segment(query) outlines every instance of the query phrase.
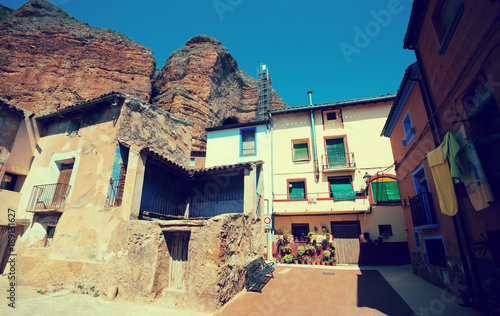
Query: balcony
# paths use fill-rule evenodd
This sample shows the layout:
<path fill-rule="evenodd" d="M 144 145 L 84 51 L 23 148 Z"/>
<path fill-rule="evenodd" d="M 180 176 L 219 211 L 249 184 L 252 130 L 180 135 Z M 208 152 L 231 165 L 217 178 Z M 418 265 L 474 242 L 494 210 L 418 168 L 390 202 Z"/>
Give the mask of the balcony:
<path fill-rule="evenodd" d="M 354 153 L 350 152 L 339 154 L 334 154 L 322 155 L 322 163 L 323 171 L 343 171 L 351 169 L 354 170 L 356 166 L 354 157 Z"/>
<path fill-rule="evenodd" d="M 422 192 L 409 199 L 414 229 L 428 229 L 440 227 L 436 220 L 435 212 L 432 201 L 431 194 L 428 192 Z"/>
<path fill-rule="evenodd" d="M 208 218 L 227 213 L 243 213 L 243 193 L 230 194 L 211 196 L 188 197 L 184 200 L 176 199 L 171 196 L 166 192 L 160 189 L 155 188 L 152 193 L 150 202 L 147 207 L 141 207 L 141 216 L 168 218 L 190 219 L 199 218 Z"/>
<path fill-rule="evenodd" d="M 69 191 L 71 186 L 67 184 L 61 183 L 52 184 L 40 185 L 34 186 L 32 191 L 27 209 L 27 211 L 31 212 L 44 213 L 62 213 L 66 202 Z"/>

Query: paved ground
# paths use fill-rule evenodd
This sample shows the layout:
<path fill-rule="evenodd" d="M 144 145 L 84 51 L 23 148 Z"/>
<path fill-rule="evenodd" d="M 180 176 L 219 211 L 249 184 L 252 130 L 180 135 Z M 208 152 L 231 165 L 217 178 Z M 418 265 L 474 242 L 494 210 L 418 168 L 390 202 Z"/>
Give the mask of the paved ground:
<path fill-rule="evenodd" d="M 456 316 L 479 315 L 470 309 L 457 305 L 462 302 L 449 292 L 433 286 L 412 273 L 411 266 L 358 268 L 353 266 L 340 266 L 334 267 L 291 265 L 278 265 L 275 274 L 275 278 L 270 280 L 263 289 L 262 294 L 253 292 L 243 292 L 216 314 L 217 316 L 254 315 L 387 315 L 407 316 L 412 315 L 426 316 L 433 315 L 451 315 Z"/>
<path fill-rule="evenodd" d="M 215 315 L 219 316 L 256 315 L 391 315 L 403 316 L 416 315 L 422 316 L 437 315 L 467 316 L 478 314 L 457 304 L 462 302 L 449 292 L 433 286 L 413 274 L 410 266 L 392 267 L 373 267 L 360 269 L 356 266 L 341 266 L 333 267 L 293 265 L 278 265 L 274 279 L 269 280 L 261 293 L 242 292 Z M 0 276 L 0 315 L 121 315 L 186 315 L 201 316 L 210 314 L 178 310 L 156 304 L 146 304 L 123 302 L 118 299 L 112 302 L 86 295 L 72 293 L 68 291 L 40 294 L 35 288 L 20 286 L 16 288 L 16 309 L 8 308 L 6 296 L 8 288 L 6 276 Z"/>

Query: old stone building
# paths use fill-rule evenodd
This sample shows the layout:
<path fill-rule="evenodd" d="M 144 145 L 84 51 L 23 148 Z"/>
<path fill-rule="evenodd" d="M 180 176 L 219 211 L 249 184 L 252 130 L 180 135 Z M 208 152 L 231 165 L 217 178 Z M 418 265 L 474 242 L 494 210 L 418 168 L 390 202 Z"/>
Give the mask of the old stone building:
<path fill-rule="evenodd" d="M 18 263 L 18 279 L 20 283 L 49 289 L 90 287 L 104 295 L 114 296 L 117 290 L 119 299 L 145 300 L 166 299 L 175 301 L 183 306 L 205 311 L 213 311 L 229 300 L 244 287 L 244 266 L 261 253 L 263 232 L 255 191 L 263 163 L 259 161 L 204 169 L 187 169 L 190 154 L 192 123 L 128 95 L 113 93 L 46 115 L 33 119 L 33 135 L 37 142 L 31 167 L 22 188 L 19 203 L 13 205 L 18 219 L 28 223 L 25 232 L 19 237 L 15 246 Z"/>

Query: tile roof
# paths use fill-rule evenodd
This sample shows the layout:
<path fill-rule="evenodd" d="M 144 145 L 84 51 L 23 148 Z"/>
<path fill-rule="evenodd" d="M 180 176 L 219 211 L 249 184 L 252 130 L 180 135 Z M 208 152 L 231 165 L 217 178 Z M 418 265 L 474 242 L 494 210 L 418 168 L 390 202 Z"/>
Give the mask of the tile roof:
<path fill-rule="evenodd" d="M 196 176 L 200 176 L 227 171 L 246 169 L 252 168 L 256 165 L 261 165 L 265 162 L 261 160 L 241 163 L 227 165 L 223 165 L 206 168 L 187 168 L 184 166 L 178 164 L 167 158 L 148 148 L 144 148 L 142 151 L 148 155 L 154 157 L 162 163 L 167 165 L 172 168 L 181 173 L 188 178 L 192 178 Z"/>
<path fill-rule="evenodd" d="M 205 130 L 208 132 L 222 130 L 237 128 L 260 125 L 267 124 L 268 122 L 268 120 L 263 120 L 259 121 L 255 121 L 243 123 L 239 123 L 235 124 L 221 126 L 215 127 L 206 128 Z"/>
<path fill-rule="evenodd" d="M 373 97 L 361 98 L 339 101 L 310 105 L 291 107 L 285 109 L 275 110 L 271 111 L 271 114 L 278 114 L 299 111 L 318 109 L 335 106 L 346 106 L 355 104 L 364 103 L 384 101 L 391 100 L 396 98 L 396 94 L 389 94 L 380 96 Z"/>

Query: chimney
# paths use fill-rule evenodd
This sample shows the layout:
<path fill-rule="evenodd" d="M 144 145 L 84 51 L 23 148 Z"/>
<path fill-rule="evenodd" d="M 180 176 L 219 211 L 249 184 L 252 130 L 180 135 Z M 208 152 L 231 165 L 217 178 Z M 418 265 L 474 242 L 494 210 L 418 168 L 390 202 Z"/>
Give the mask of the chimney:
<path fill-rule="evenodd" d="M 309 101 L 309 105 L 313 105 L 312 100 L 312 94 L 313 92 L 311 91 L 309 91 L 307 92 Z"/>

